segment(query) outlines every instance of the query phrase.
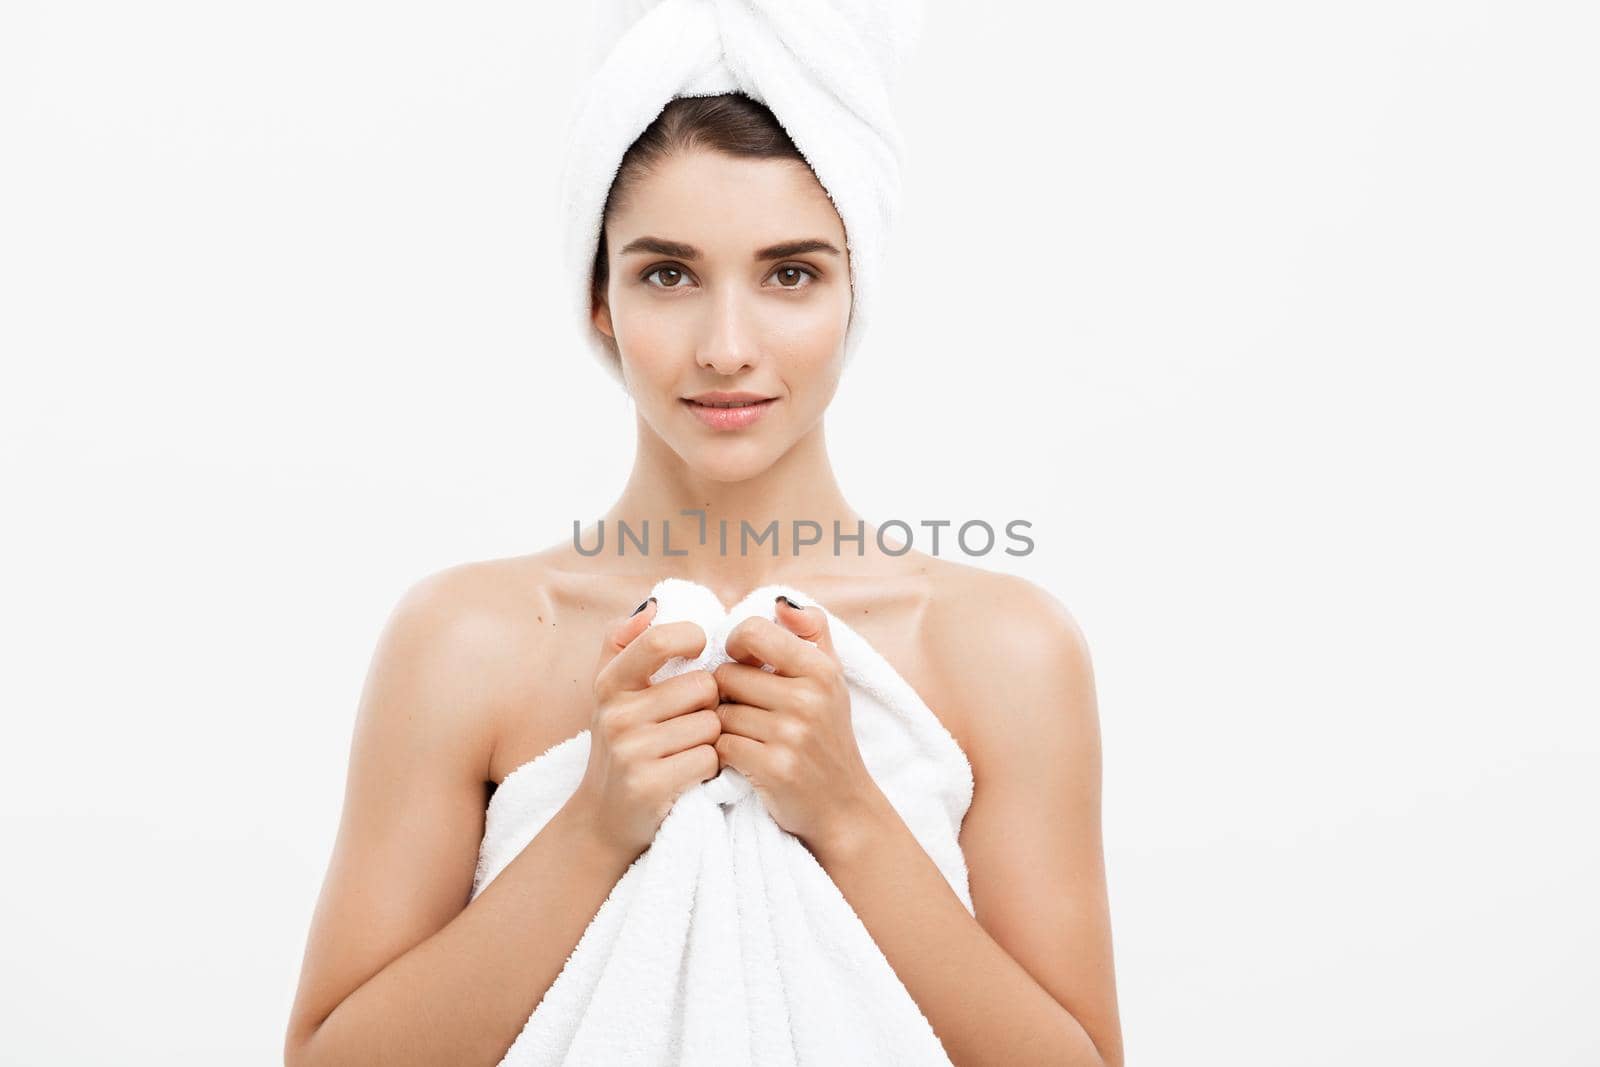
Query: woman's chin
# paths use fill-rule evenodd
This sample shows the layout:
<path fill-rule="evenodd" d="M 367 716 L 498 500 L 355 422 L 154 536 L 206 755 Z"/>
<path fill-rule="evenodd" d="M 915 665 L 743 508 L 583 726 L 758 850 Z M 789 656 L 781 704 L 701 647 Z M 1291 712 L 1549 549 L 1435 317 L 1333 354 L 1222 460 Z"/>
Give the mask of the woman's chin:
<path fill-rule="evenodd" d="M 771 450 L 752 440 L 701 443 L 681 454 L 695 474 L 713 481 L 730 483 L 744 481 L 759 475 L 771 467 L 777 457 Z"/>

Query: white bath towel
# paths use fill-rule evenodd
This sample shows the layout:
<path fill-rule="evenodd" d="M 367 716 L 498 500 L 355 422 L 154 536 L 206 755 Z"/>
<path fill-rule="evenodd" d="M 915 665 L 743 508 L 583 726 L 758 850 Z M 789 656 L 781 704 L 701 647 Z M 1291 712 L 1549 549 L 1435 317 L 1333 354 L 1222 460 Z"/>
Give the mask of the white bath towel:
<path fill-rule="evenodd" d="M 666 816 L 653 842 L 621 876 L 502 1062 L 506 1065 L 759 1067 L 950 1063 L 938 1038 L 855 912 L 810 851 L 775 822 L 747 779 L 730 766 L 710 781 L 689 786 Z M 956 741 L 907 682 L 859 635 L 829 612 L 829 629 L 851 693 L 853 728 L 868 771 L 971 913 L 967 869 L 957 838 L 974 789 L 970 764 Z M 472 898 L 496 878 L 576 790 L 588 763 L 589 733 L 584 730 L 511 772 L 490 800 Z M 726 662 L 725 637 L 747 616 L 775 619 L 775 597 L 782 593 L 804 606 L 822 605 L 802 591 L 783 584 L 762 586 L 727 611 L 708 587 L 668 577 L 651 590 L 659 605 L 650 625 L 687 619 L 702 625 L 708 640 L 699 658 L 670 660 L 651 680 Z"/>
<path fill-rule="evenodd" d="M 919 40 L 924 19 L 921 0 L 596 0 L 595 69 L 581 92 L 569 123 L 562 189 L 565 264 L 577 329 L 591 353 L 620 382 L 616 357 L 590 317 L 592 267 L 600 235 L 602 209 L 624 153 L 673 98 L 743 92 L 771 109 L 828 193 L 845 227 L 853 293 L 851 318 L 843 348 L 848 363 L 871 319 L 889 232 L 900 198 L 901 138 L 891 108 L 891 86 Z"/>

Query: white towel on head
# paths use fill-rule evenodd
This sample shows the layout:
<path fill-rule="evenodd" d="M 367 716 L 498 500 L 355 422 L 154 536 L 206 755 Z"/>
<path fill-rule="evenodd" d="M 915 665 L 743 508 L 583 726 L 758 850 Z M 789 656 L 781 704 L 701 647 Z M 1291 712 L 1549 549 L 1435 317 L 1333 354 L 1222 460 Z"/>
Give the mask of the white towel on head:
<path fill-rule="evenodd" d="M 714 779 L 685 789 L 660 825 L 652 844 L 622 874 L 502 1061 L 503 1067 L 796 1067 L 949 1066 L 942 1043 L 848 901 L 800 839 L 778 827 L 747 777 L 726 766 Z M 970 913 L 973 907 L 959 832 L 973 795 L 973 771 L 959 744 L 901 675 L 855 631 L 828 612 L 829 630 L 851 694 L 851 724 L 868 771 Z M 573 795 L 587 768 L 590 734 L 585 729 L 512 771 L 491 798 L 470 899 L 477 899 Z M 683 620 L 696 621 L 708 637 L 696 659 L 673 658 L 652 676 L 652 684 L 694 668 L 712 669 L 728 659 L 725 642 L 733 628 L 751 615 L 773 620 L 777 593 L 827 612 L 804 592 L 783 584 L 760 586 L 727 611 L 709 588 L 691 581 L 664 577 L 652 590 L 659 603 L 650 625 Z"/>
<path fill-rule="evenodd" d="M 873 306 L 887 240 L 900 195 L 899 160 L 901 142 L 889 101 L 895 77 L 921 35 L 923 0 L 600 0 L 595 15 L 597 64 L 571 118 L 562 188 L 567 278 L 581 335 L 590 352 L 621 383 L 617 359 L 589 315 L 593 263 L 601 232 L 601 212 L 623 154 L 673 98 L 741 92 L 770 107 L 834 203 L 846 231 L 853 298 L 851 320 L 843 348 L 847 362 L 856 351 Z"/>

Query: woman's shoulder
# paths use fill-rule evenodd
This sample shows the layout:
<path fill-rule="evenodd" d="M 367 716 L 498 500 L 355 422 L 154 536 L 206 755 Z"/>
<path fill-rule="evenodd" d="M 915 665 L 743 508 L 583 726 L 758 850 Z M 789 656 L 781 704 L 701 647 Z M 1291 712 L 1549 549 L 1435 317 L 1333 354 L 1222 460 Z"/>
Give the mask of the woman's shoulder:
<path fill-rule="evenodd" d="M 568 629 L 585 620 L 612 613 L 632 592 L 609 575 L 584 573 L 565 566 L 558 552 L 548 551 L 516 556 L 461 562 L 433 571 L 416 580 L 403 594 L 396 612 L 412 618 L 419 626 L 435 635 L 440 649 L 487 669 L 508 658 L 524 667 L 540 662 Z"/>
<path fill-rule="evenodd" d="M 409 628 L 418 635 L 421 661 L 416 669 L 437 676 L 442 700 L 462 717 L 461 727 L 483 731 L 487 780 L 500 781 L 513 768 L 585 727 L 592 711 L 589 688 L 580 682 L 597 661 L 605 625 L 627 615 L 648 592 L 651 582 L 645 578 L 591 571 L 571 560 L 565 546 L 525 555 L 458 563 L 422 577 L 404 594 L 398 613 L 410 617 Z"/>
<path fill-rule="evenodd" d="M 1073 615 L 1061 599 L 1040 584 L 1019 575 L 994 571 L 942 558 L 927 569 L 928 597 L 925 631 L 928 640 L 952 651 L 976 645 L 1004 654 L 1005 661 L 1021 666 L 1054 653 L 1087 651 L 1084 636 Z"/>
<path fill-rule="evenodd" d="M 975 765 L 986 751 L 1003 749 L 998 739 L 1026 735 L 1041 715 L 1096 719 L 1090 650 L 1081 626 L 1061 599 L 1045 587 L 1021 576 L 944 560 L 929 569 L 929 595 L 922 633 L 927 661 L 936 665 L 939 689 L 959 712 Z"/>
<path fill-rule="evenodd" d="M 515 651 L 537 631 L 536 620 L 550 612 L 549 579 L 537 556 L 464 561 L 424 574 L 403 591 L 394 610 L 394 620 L 432 639 L 429 644 L 442 656 L 471 659 L 481 666 L 491 666 L 495 657 Z"/>
<path fill-rule="evenodd" d="M 468 561 L 445 566 L 418 577 L 400 593 L 382 637 L 383 659 L 406 673 L 417 698 L 418 714 L 447 717 L 439 728 L 470 736 L 472 743 L 482 748 L 486 773 L 493 765 L 494 749 L 509 715 L 527 716 L 527 708 L 542 705 L 534 686 L 554 660 L 561 585 L 537 555 Z"/>

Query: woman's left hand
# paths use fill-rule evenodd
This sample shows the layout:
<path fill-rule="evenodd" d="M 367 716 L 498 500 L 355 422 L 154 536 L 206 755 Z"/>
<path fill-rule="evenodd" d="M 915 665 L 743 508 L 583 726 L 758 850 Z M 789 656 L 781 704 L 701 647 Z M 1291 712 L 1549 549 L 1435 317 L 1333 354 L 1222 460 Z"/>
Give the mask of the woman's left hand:
<path fill-rule="evenodd" d="M 778 825 L 815 850 L 849 833 L 885 799 L 863 762 L 852 725 L 851 697 L 831 641 L 826 614 L 816 607 L 797 608 L 785 600 L 777 601 L 777 623 L 758 617 L 746 618 L 731 631 L 725 645 L 731 660 L 712 671 L 723 697 L 718 710 L 723 730 L 715 746 L 722 764 L 732 766 L 748 778 Z M 769 663 L 776 673 L 761 668 Z"/>

